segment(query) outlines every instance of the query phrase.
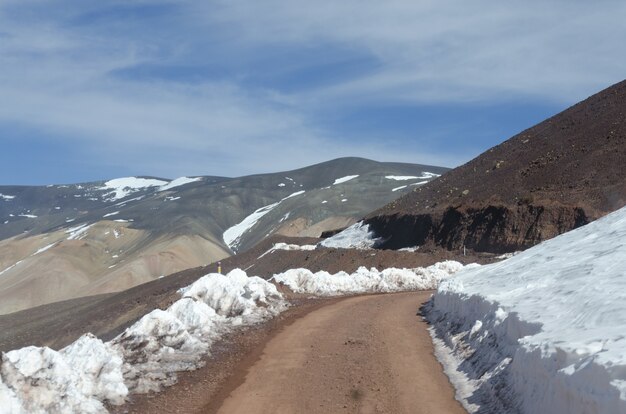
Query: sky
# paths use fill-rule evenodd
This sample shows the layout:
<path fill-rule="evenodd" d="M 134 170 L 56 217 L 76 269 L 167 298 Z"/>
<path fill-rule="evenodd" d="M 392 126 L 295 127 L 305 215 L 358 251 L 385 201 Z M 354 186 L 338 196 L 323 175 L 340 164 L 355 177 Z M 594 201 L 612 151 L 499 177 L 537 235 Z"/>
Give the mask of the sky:
<path fill-rule="evenodd" d="M 343 156 L 357 156 L 383 161 L 397 161 L 454 167 L 531 126 L 626 77 L 626 1 L 468 1 L 270 0 L 178 1 L 0 0 L 0 184 L 36 185 L 92 181 L 132 175 L 169 178 L 198 175 L 236 176 L 292 169 Z"/>

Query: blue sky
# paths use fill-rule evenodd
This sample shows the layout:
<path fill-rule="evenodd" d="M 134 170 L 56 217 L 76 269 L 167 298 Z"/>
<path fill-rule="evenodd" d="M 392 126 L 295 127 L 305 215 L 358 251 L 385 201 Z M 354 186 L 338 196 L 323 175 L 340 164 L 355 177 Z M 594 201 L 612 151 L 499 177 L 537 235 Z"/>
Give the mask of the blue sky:
<path fill-rule="evenodd" d="M 342 156 L 360 156 L 379 160 L 457 166 L 496 144 L 625 77 L 626 53 L 626 3 L 617 1 L 529 1 L 516 3 L 492 1 L 277 1 L 174 1 L 2 0 L 0 10 L 0 184 L 43 184 L 87 181 L 131 175 L 147 175 L 173 178 L 185 175 L 220 175 L 233 176 L 290 169 Z"/>

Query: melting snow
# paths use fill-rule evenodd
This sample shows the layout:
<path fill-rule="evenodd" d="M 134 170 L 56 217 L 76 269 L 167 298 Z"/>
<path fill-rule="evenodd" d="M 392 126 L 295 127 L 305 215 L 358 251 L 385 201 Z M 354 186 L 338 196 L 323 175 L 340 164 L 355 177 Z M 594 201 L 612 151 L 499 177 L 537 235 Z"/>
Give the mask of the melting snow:
<path fill-rule="evenodd" d="M 21 217 L 30 218 L 37 218 L 38 216 L 30 214 L 20 214 L 17 216 Z"/>
<path fill-rule="evenodd" d="M 317 246 L 315 245 L 302 245 L 290 244 L 279 242 L 281 243 L 275 243 L 272 248 L 267 251 L 257 258 L 259 259 L 277 250 L 282 250 L 293 251 L 293 250 L 310 251 L 315 250 Z"/>
<path fill-rule="evenodd" d="M 106 413 L 105 404 L 123 404 L 129 392 L 140 393 L 159 390 L 176 382 L 176 371 L 195 369 L 202 365 L 201 357 L 210 347 L 213 341 L 236 326 L 254 324 L 271 318 L 286 308 L 286 303 L 274 285 L 257 277 L 248 277 L 245 272 L 237 269 L 227 275 L 209 274 L 179 292 L 183 296 L 166 310 L 157 309 L 146 315 L 111 341 L 104 343 L 90 334 L 86 334 L 69 346 L 58 352 L 46 347 L 27 347 L 5 353 L 0 361 L 0 411 L 12 413 Z"/>
<path fill-rule="evenodd" d="M 46 251 L 56 245 L 56 243 L 51 243 L 53 244 L 50 244 L 37 250 L 33 255 L 36 255 Z"/>
<path fill-rule="evenodd" d="M 103 219 L 104 218 L 112 216 L 119 214 L 119 211 L 117 211 L 103 215 Z"/>
<path fill-rule="evenodd" d="M 284 187 L 287 185 L 284 183 L 280 183 L 279 182 L 278 187 Z"/>
<path fill-rule="evenodd" d="M 390 175 L 384 177 L 387 179 L 399 181 L 403 181 L 410 180 L 419 179 L 419 177 L 415 176 L 401 176 Z"/>
<path fill-rule="evenodd" d="M 0 275 L 1 275 L 13 268 L 17 266 L 23 262 L 22 259 L 14 264 L 8 267 L 1 271 L 0 270 Z"/>
<path fill-rule="evenodd" d="M 77 226 L 66 230 L 65 233 L 70 234 L 67 239 L 68 240 L 76 240 L 81 238 L 85 236 L 88 229 L 93 226 L 93 225 L 82 224 Z"/>
<path fill-rule="evenodd" d="M 171 181 L 171 182 L 162 186 L 157 190 L 160 191 L 164 191 L 169 190 L 173 188 L 185 185 L 194 182 L 201 181 L 202 177 L 191 178 L 187 177 L 181 177 Z"/>
<path fill-rule="evenodd" d="M 128 177 L 124 178 L 120 178 L 111 180 L 106 182 L 103 187 L 97 188 L 100 190 L 110 190 L 103 195 L 109 201 L 113 201 L 121 199 L 137 191 L 151 187 L 162 187 L 168 184 L 166 181 L 133 177 Z"/>
<path fill-rule="evenodd" d="M 277 202 L 260 208 L 245 218 L 239 223 L 227 229 L 223 234 L 223 240 L 232 250 L 236 250 L 241 240 L 242 235 L 253 227 L 260 219 L 271 211 L 283 201 L 288 199 L 306 193 L 302 190 L 294 193 Z"/>
<path fill-rule="evenodd" d="M 1 193 L 0 194 L 0 199 L 7 201 L 15 199 L 16 196 L 9 195 L 5 195 Z"/>
<path fill-rule="evenodd" d="M 333 185 L 344 183 L 353 179 L 359 177 L 359 175 L 351 175 L 339 178 L 338 178 L 334 181 Z"/>
<path fill-rule="evenodd" d="M 405 269 L 390 268 L 380 271 L 374 268 L 368 269 L 361 267 L 355 272 L 351 274 L 344 272 L 333 274 L 323 271 L 314 273 L 306 269 L 292 269 L 280 274 L 274 275 L 273 280 L 283 284 L 296 293 L 306 293 L 323 296 L 328 296 L 372 292 L 390 292 L 433 289 L 437 287 L 440 281 L 459 271 L 464 267 L 461 263 L 454 261 L 444 261 L 425 268 Z M 474 267 L 479 265 L 468 265 Z"/>
<path fill-rule="evenodd" d="M 434 324 L 436 334 L 445 344 L 448 353 L 461 362 L 451 370 L 461 370 L 460 388 L 472 391 L 459 396 L 469 410 L 488 413 L 514 410 L 523 413 L 626 413 L 626 262 L 626 207 L 592 223 L 547 241 L 503 261 L 477 269 L 465 271 L 441 285 L 432 302 L 428 317 Z M 468 394 L 472 405 L 467 401 Z"/>
<path fill-rule="evenodd" d="M 407 187 L 407 185 L 402 185 L 404 186 L 400 186 L 392 189 L 392 192 L 394 192 L 398 191 Z"/>
<path fill-rule="evenodd" d="M 374 232 L 369 230 L 369 225 L 358 222 L 347 228 L 339 233 L 320 242 L 320 246 L 331 248 L 349 248 L 366 249 L 374 247 L 379 240 L 375 236 Z"/>

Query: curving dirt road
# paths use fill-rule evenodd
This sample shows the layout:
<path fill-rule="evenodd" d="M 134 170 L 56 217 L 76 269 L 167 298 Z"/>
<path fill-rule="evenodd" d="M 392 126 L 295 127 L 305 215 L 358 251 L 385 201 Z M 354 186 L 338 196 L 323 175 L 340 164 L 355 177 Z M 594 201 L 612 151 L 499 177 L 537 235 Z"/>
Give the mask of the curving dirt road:
<path fill-rule="evenodd" d="M 432 344 L 425 324 L 416 313 L 421 304 L 431 295 L 425 291 L 408 293 L 351 297 L 313 311 L 287 327 L 267 342 L 261 356 L 249 369 L 244 381 L 222 401 L 213 401 L 204 407 L 203 412 L 236 413 L 441 413 L 466 413 L 454 397 L 454 391 L 433 354 Z"/>

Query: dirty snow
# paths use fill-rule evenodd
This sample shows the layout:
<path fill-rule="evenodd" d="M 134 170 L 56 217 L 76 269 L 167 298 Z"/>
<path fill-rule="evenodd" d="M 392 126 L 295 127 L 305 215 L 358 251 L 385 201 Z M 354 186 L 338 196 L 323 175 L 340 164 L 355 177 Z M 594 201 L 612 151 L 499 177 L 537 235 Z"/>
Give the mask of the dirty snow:
<path fill-rule="evenodd" d="M 305 251 L 311 251 L 316 249 L 318 245 L 305 245 L 289 244 L 281 242 L 274 244 L 272 248 L 268 250 L 256 259 L 259 259 L 275 251 L 279 250 L 292 251 L 296 250 Z"/>
<path fill-rule="evenodd" d="M 26 347 L 3 354 L 0 364 L 0 412 L 41 414 L 46 413 L 106 413 L 105 404 L 118 405 L 123 403 L 129 393 L 142 393 L 159 390 L 176 382 L 176 371 L 195 369 L 202 365 L 201 357 L 209 350 L 212 342 L 236 326 L 255 324 L 273 317 L 286 308 L 286 303 L 274 285 L 255 276 L 249 277 L 243 271 L 236 269 L 227 275 L 209 274 L 179 291 L 182 297 L 166 310 L 157 309 L 147 314 L 111 341 L 104 343 L 90 334 L 86 334 L 69 346 L 58 352 L 46 347 Z"/>
<path fill-rule="evenodd" d="M 273 280 L 286 286 L 296 293 L 306 293 L 321 296 L 332 296 L 361 293 L 376 292 L 390 292 L 433 289 L 437 287 L 440 281 L 459 271 L 464 267 L 461 263 L 454 261 L 444 261 L 425 268 L 405 269 L 390 268 L 380 271 L 374 268 L 368 269 L 361 267 L 351 274 L 344 272 L 333 274 L 323 271 L 314 273 L 306 269 L 292 269 L 280 274 L 274 275 Z M 478 265 L 469 265 L 473 267 Z"/>
<path fill-rule="evenodd" d="M 35 255 L 36 255 L 44 252 L 55 246 L 57 244 L 56 242 L 51 244 L 50 244 L 39 249 L 34 253 L 32 254 Z"/>
<path fill-rule="evenodd" d="M 375 236 L 374 232 L 369 230 L 369 225 L 358 222 L 347 228 L 339 233 L 320 242 L 320 246 L 331 248 L 349 248 L 366 249 L 374 247 L 379 240 Z"/>
<path fill-rule="evenodd" d="M 88 229 L 94 225 L 92 224 L 90 225 L 86 224 L 82 224 L 77 226 L 66 230 L 65 233 L 70 235 L 67 238 L 67 240 L 77 240 L 82 238 L 85 236 Z"/>
<path fill-rule="evenodd" d="M 173 188 L 185 185 L 194 182 L 201 181 L 202 177 L 191 178 L 189 177 L 181 177 L 176 179 L 175 179 L 159 188 L 158 191 L 164 191 L 169 190 Z"/>
<path fill-rule="evenodd" d="M 626 264 L 626 207 L 590 224 L 547 241 L 501 262 L 460 273 L 453 279 L 443 282 L 433 300 L 427 318 L 434 324 L 436 336 L 442 340 L 450 357 L 456 358 L 462 375 L 456 379 L 458 388 L 465 390 L 465 395 L 458 395 L 470 412 L 492 413 L 507 412 L 534 413 L 626 413 Z"/>
<path fill-rule="evenodd" d="M 149 179 L 133 177 L 127 177 L 110 180 L 105 182 L 104 186 L 97 188 L 99 190 L 109 191 L 102 196 L 109 201 L 113 201 L 121 199 L 137 191 L 151 187 L 162 187 L 168 184 L 168 182 L 156 179 Z"/>
<path fill-rule="evenodd" d="M 359 175 L 351 175 L 347 176 L 335 179 L 333 185 L 344 183 L 353 179 L 359 177 Z"/>
<path fill-rule="evenodd" d="M 226 245 L 228 245 L 232 250 L 236 250 L 241 241 L 241 237 L 257 223 L 260 219 L 271 211 L 282 202 L 288 199 L 306 193 L 302 190 L 297 192 L 293 193 L 277 202 L 260 208 L 254 211 L 253 213 L 246 217 L 239 223 L 227 229 L 223 234 L 223 239 Z"/>

